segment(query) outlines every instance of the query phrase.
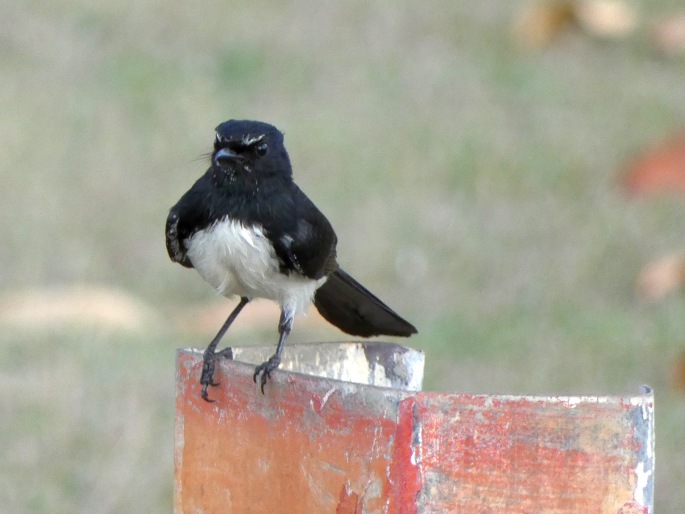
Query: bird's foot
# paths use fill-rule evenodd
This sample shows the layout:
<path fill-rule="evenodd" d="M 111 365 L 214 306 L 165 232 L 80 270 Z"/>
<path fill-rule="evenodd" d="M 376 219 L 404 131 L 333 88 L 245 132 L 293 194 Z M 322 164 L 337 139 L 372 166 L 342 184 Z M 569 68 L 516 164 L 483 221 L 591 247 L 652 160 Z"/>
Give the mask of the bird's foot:
<path fill-rule="evenodd" d="M 216 401 L 208 398 L 208 386 L 217 386 L 221 384 L 213 380 L 217 358 L 224 358 L 233 359 L 232 349 L 229 347 L 219 352 L 205 353 L 203 356 L 203 366 L 200 381 L 201 387 L 201 395 L 204 400 L 210 403 Z"/>
<path fill-rule="evenodd" d="M 258 376 L 260 381 L 260 388 L 263 395 L 264 393 L 264 388 L 267 382 L 267 379 L 271 378 L 270 373 L 278 368 L 280 364 L 280 358 L 278 355 L 274 355 L 263 363 L 256 367 L 253 377 L 254 382 L 256 383 Z"/>

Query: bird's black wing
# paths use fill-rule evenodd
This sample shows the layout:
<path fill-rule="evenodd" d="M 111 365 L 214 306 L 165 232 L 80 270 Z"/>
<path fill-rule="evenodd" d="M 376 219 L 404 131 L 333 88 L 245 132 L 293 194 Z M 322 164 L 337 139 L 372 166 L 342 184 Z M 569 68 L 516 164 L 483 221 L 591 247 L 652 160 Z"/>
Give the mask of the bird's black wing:
<path fill-rule="evenodd" d="M 212 189 L 210 173 L 208 172 L 198 179 L 195 183 L 170 210 L 166 223 L 166 247 L 171 260 L 189 268 L 194 267 L 186 254 L 185 240 L 195 231 L 209 225 L 212 220 L 212 202 L 207 202 L 207 198 L 211 196 Z"/>
<path fill-rule="evenodd" d="M 273 209 L 268 218 L 272 222 L 263 224 L 281 262 L 281 271 L 285 273 L 295 272 L 313 279 L 328 277 L 315 293 L 314 304 L 323 317 L 346 333 L 364 337 L 387 335 L 407 337 L 417 332 L 416 328 L 401 317 L 383 302 L 341 269 L 336 262 L 336 250 L 337 238 L 329 222 L 310 200 L 292 183 L 291 194 L 275 196 L 270 203 Z"/>
<path fill-rule="evenodd" d="M 288 195 L 279 195 L 272 202 L 272 214 L 263 218 L 263 223 L 280 263 L 281 272 L 288 274 L 295 272 L 312 279 L 319 279 L 332 273 L 338 266 L 336 259 L 337 236 L 328 220 L 299 188 L 291 182 Z"/>
<path fill-rule="evenodd" d="M 384 335 L 408 337 L 417 332 L 416 328 L 400 316 L 383 302 L 345 272 L 339 268 L 330 274 L 327 280 L 315 293 L 314 304 L 321 315 L 328 321 L 346 333 L 357 336 L 366 337 Z"/>

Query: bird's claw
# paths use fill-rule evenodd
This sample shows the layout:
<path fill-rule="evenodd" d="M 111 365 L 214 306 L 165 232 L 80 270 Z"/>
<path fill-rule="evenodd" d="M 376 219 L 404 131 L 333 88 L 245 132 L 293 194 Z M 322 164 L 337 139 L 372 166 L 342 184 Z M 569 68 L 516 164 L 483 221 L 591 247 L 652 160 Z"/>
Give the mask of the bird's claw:
<path fill-rule="evenodd" d="M 201 397 L 207 402 L 209 403 L 213 403 L 217 400 L 210 399 L 208 396 L 208 392 L 207 390 L 208 384 L 202 384 Z M 214 385 L 216 384 L 212 384 L 210 385 Z"/>
<path fill-rule="evenodd" d="M 205 354 L 203 358 L 203 366 L 200 381 L 201 387 L 201 395 L 204 400 L 211 403 L 216 402 L 208 397 L 208 387 L 210 386 L 215 387 L 220 385 L 220 382 L 215 382 L 213 379 L 216 365 L 216 361 L 219 357 L 232 358 L 232 352 L 231 348 L 226 348 L 220 352 L 209 354 Z"/>
<path fill-rule="evenodd" d="M 255 371 L 253 375 L 253 380 L 256 384 L 259 376 L 260 384 L 260 389 L 263 395 L 264 393 L 264 388 L 266 384 L 268 379 L 271 379 L 271 372 L 278 368 L 280 364 L 280 356 L 274 355 L 265 362 L 256 367 Z"/>

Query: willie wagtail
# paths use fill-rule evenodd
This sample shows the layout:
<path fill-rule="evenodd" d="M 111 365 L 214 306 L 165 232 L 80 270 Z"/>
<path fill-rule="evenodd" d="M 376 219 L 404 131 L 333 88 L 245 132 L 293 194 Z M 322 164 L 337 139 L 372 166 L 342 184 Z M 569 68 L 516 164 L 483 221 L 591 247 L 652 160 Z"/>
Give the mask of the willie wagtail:
<path fill-rule="evenodd" d="M 336 260 L 336 234 L 327 219 L 293 181 L 291 164 L 280 131 L 267 123 L 243 120 L 228 120 L 217 127 L 210 167 L 170 211 L 166 224 L 166 246 L 171 259 L 188 268 L 195 268 L 204 280 L 226 297 L 239 296 L 240 300 L 204 353 L 201 380 L 201 396 L 208 401 L 207 386 L 216 386 L 213 377 L 217 357 L 231 357 L 231 348 L 216 353 L 218 343 L 245 305 L 252 299 L 265 298 L 278 302 L 281 312 L 278 328 L 279 339 L 275 354 L 255 369 L 253 380 L 259 377 L 262 392 L 271 372 L 279 366 L 281 353 L 296 314 L 304 313 L 312 301 L 324 318 L 348 334 L 365 337 L 383 335 L 408 337 L 418 331 L 340 268 Z"/>

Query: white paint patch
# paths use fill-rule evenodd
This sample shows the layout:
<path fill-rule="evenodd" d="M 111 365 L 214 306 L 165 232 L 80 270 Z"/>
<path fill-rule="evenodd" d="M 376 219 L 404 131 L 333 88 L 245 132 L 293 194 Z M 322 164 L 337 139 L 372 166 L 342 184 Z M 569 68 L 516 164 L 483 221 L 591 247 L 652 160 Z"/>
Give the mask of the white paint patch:
<path fill-rule="evenodd" d="M 313 280 L 298 274 L 285 275 L 280 273 L 278 259 L 270 242 L 260 226 L 245 227 L 242 223 L 223 219 L 209 227 L 196 233 L 185 241 L 188 256 L 198 273 L 223 296 L 229 297 L 236 295 L 251 298 L 264 298 L 274 300 L 290 315 L 301 314 L 305 312 L 310 303 L 315 292 L 326 279 Z"/>
<path fill-rule="evenodd" d="M 412 453 L 410 459 L 411 464 L 415 466 L 420 465 L 422 460 L 422 455 L 421 455 L 423 447 L 422 438 L 422 424 L 419 422 L 418 427 L 414 427 L 414 431 L 412 445 Z"/>
<path fill-rule="evenodd" d="M 319 410 L 323 410 L 329 398 L 336 390 L 336 388 L 332 388 L 328 390 L 324 396 L 321 403 L 321 409 Z"/>
<path fill-rule="evenodd" d="M 646 466 L 644 462 L 639 462 L 637 465 L 635 470 L 637 482 L 635 486 L 634 497 L 635 501 L 641 506 L 645 506 L 646 504 L 645 491 L 648 487 L 650 483 L 650 479 L 653 471 L 650 467 Z"/>

